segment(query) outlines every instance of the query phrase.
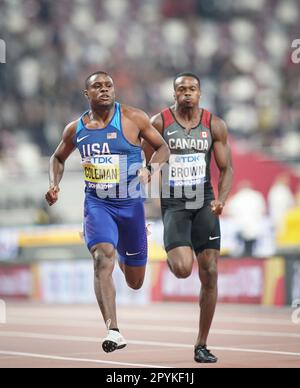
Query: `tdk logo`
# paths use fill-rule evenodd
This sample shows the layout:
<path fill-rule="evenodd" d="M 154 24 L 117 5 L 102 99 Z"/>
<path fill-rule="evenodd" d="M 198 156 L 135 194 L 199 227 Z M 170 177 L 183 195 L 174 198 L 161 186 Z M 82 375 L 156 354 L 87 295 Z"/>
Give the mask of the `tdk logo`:
<path fill-rule="evenodd" d="M 186 156 L 182 155 L 183 156 L 179 156 L 175 158 L 176 163 L 185 163 L 200 162 L 201 160 L 201 156 L 199 155 L 195 156 L 187 155 Z"/>
<path fill-rule="evenodd" d="M 96 164 L 113 164 L 113 158 L 110 156 L 98 156 L 100 157 L 96 156 L 98 157 L 93 157 L 93 163 Z"/>
<path fill-rule="evenodd" d="M 5 40 L 4 42 L 1 38 L 0 41 L 0 63 L 4 64 L 5 62 L 6 64 L 6 45 Z"/>

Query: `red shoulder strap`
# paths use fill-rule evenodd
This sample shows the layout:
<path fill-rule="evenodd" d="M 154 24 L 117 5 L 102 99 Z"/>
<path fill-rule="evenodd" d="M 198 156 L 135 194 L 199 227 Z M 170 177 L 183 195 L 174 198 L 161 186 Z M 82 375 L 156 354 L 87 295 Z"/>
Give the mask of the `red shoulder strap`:
<path fill-rule="evenodd" d="M 211 129 L 211 122 L 212 114 L 208 111 L 204 109 L 203 110 L 201 121 L 201 125 L 202 125 L 206 128 Z"/>
<path fill-rule="evenodd" d="M 161 113 L 163 120 L 164 129 L 168 127 L 174 123 L 174 118 L 170 110 L 170 108 L 165 108 Z"/>

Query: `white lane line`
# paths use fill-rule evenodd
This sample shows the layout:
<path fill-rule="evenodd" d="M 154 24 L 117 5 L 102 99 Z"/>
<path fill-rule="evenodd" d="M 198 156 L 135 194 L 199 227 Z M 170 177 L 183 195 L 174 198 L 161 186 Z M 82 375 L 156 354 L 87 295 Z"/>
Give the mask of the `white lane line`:
<path fill-rule="evenodd" d="M 278 355 L 293 356 L 300 357 L 300 353 L 292 352 L 277 351 L 267 350 L 261 349 L 263 350 L 257 349 L 244 349 L 238 348 L 224 347 L 220 347 L 217 346 L 213 347 L 209 347 L 214 350 L 226 351 L 239 352 L 254 353 L 271 354 Z"/>
<path fill-rule="evenodd" d="M 142 313 L 129 312 L 128 313 L 120 311 L 118 315 L 120 319 L 148 321 L 171 321 L 169 320 L 184 322 L 193 320 L 198 321 L 198 311 L 192 311 L 182 315 L 177 315 L 172 313 L 164 315 L 163 312 Z M 216 315 L 213 322 L 228 323 L 233 323 L 265 325 L 274 325 L 278 326 L 285 325 L 291 325 L 290 314 L 286 319 L 276 318 L 276 314 L 273 319 L 268 318 L 244 317 L 232 315 L 228 316 L 220 316 Z M 8 310 L 8 318 L 11 317 L 18 318 L 22 316 L 34 319 L 38 318 L 51 319 L 78 319 L 82 318 L 83 316 L 87 319 L 92 320 L 98 320 L 98 314 L 91 314 L 87 315 L 83 312 L 80 314 L 65 313 L 53 312 L 53 314 L 33 313 L 24 310 L 24 312 L 19 311 L 9 312 Z"/>
<path fill-rule="evenodd" d="M 96 337 L 65 336 L 63 335 L 41 334 L 34 333 L 14 332 L 0 332 L 0 337 L 24 338 L 27 339 L 40 339 L 47 340 L 66 341 L 83 342 L 96 343 L 100 343 L 101 339 Z M 211 346 L 210 348 L 214 350 L 232 351 L 239 352 L 243 352 L 262 353 L 278 355 L 286 355 L 291 356 L 300 357 L 300 353 L 293 352 L 277 351 L 270 350 L 266 349 L 257 349 L 239 348 Z M 190 349 L 194 347 L 189 344 L 172 343 L 168 342 L 151 341 L 129 340 L 127 342 L 130 344 L 144 346 L 166 347 L 175 348 L 181 348 Z"/>
<path fill-rule="evenodd" d="M 81 342 L 98 343 L 100 346 L 102 339 L 99 337 L 93 337 L 71 336 L 60 335 L 48 334 L 41 334 L 28 332 L 7 332 L 4 331 L 0 332 L 0 337 L 13 337 L 17 338 L 34 339 L 55 340 L 60 341 L 68 341 Z"/>
<path fill-rule="evenodd" d="M 73 327 L 84 328 L 82 327 L 95 328 L 99 328 L 101 324 L 96 322 L 78 321 L 73 320 L 69 322 L 52 319 L 44 320 L 35 320 L 23 318 L 18 320 L 9 320 L 8 324 L 32 326 L 50 326 Z M 277 332 L 256 330 L 213 329 L 211 329 L 210 333 L 216 335 L 246 336 L 268 337 L 281 338 L 300 338 L 300 333 Z M 188 333 L 197 334 L 197 330 L 190 328 L 186 328 L 178 326 L 167 327 L 159 325 L 143 325 L 125 324 L 121 324 L 122 328 L 129 330 L 154 331 L 155 332 L 169 332 Z"/>
<path fill-rule="evenodd" d="M 76 358 L 57 356 L 43 354 L 29 353 L 17 352 L 2 350 L 4 351 L 0 351 L 0 355 L 20 357 L 24 357 L 33 358 L 53 360 L 62 361 L 68 361 L 85 363 L 104 364 L 109 365 L 128 366 L 146 368 L 169 368 L 171 367 L 153 365 L 147 364 L 141 364 L 131 363 L 112 361 L 99 360 L 80 358 Z"/>
<path fill-rule="evenodd" d="M 241 336 L 251 336 L 264 337 L 285 338 L 300 338 L 300 334 L 298 333 L 273 332 L 271 331 L 268 332 L 262 331 L 238 330 L 217 329 L 210 330 L 212 334 L 224 335 Z"/>
<path fill-rule="evenodd" d="M 229 317 L 218 317 L 216 318 L 216 322 L 225 323 L 236 323 L 247 324 L 268 325 L 272 325 L 279 326 L 286 325 L 291 326 L 291 321 L 290 316 L 286 319 L 277 319 L 275 315 L 273 319 L 261 318 L 248 317 L 241 318 L 243 317 L 237 317 L 231 316 Z"/>

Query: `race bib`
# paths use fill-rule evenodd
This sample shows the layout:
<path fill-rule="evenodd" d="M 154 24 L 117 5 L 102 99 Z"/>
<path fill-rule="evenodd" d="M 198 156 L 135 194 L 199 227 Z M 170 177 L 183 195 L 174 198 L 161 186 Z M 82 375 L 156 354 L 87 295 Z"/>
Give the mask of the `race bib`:
<path fill-rule="evenodd" d="M 195 153 L 197 154 L 179 155 L 171 155 L 169 161 L 169 180 L 171 186 L 187 186 L 198 185 L 204 182 L 206 174 L 206 168 L 205 153 Z"/>
<path fill-rule="evenodd" d="M 86 182 L 106 184 L 120 184 L 120 162 L 119 155 L 101 155 L 99 156 L 94 156 L 82 162 L 82 166 L 84 170 L 84 177 Z"/>

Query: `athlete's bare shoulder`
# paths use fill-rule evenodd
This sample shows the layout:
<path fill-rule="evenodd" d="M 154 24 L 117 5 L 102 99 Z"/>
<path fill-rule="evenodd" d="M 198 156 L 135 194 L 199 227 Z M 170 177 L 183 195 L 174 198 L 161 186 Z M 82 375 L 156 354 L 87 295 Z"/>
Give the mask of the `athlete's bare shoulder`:
<path fill-rule="evenodd" d="M 63 140 L 66 141 L 71 140 L 73 141 L 74 136 L 75 136 L 79 120 L 76 120 L 71 122 L 64 128 L 63 135 Z"/>
<path fill-rule="evenodd" d="M 127 105 L 122 105 L 122 111 L 125 116 L 131 119 L 137 119 L 135 118 L 141 119 L 139 118 L 149 119 L 148 115 L 142 110 L 138 108 Z"/>
<path fill-rule="evenodd" d="M 228 131 L 227 126 L 224 120 L 215 115 L 212 115 L 211 125 L 211 129 L 214 140 L 218 140 L 220 141 L 222 140 L 227 139 Z"/>
<path fill-rule="evenodd" d="M 151 118 L 151 122 L 154 127 L 162 134 L 164 128 L 163 121 L 161 113 L 158 113 Z"/>
<path fill-rule="evenodd" d="M 137 127 L 141 129 L 149 125 L 150 120 L 148 115 L 143 111 L 140 109 L 126 105 L 122 105 L 122 112 L 125 117 L 134 122 L 137 126 Z"/>

